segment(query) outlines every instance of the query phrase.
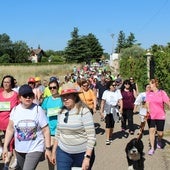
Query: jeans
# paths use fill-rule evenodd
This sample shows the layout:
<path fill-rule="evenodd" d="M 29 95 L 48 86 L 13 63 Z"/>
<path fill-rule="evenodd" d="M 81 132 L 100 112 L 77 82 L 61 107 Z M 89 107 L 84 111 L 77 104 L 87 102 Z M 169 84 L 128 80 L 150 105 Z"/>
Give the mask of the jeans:
<path fill-rule="evenodd" d="M 72 167 L 81 167 L 82 165 L 82 163 L 84 159 L 85 152 L 74 154 L 70 154 L 66 152 L 64 152 L 58 145 L 56 154 L 57 164 L 57 170 L 71 170 Z M 91 170 L 92 165 L 94 161 L 94 152 L 93 152 L 90 162 L 90 166 L 89 170 Z"/>

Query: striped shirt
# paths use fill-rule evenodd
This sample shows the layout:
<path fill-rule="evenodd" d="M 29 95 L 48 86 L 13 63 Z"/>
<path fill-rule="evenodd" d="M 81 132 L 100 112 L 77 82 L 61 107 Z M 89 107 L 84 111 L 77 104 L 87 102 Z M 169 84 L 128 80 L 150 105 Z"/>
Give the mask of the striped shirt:
<path fill-rule="evenodd" d="M 58 142 L 58 146 L 64 151 L 71 154 L 84 152 L 88 149 L 92 150 L 94 147 L 96 139 L 96 137 L 93 119 L 92 115 L 88 108 L 82 108 L 80 109 L 80 113 L 78 113 L 78 109 L 75 107 L 68 112 L 68 110 L 63 110 L 63 112 L 62 113 L 58 115 L 58 123 L 56 135 L 55 135 Z"/>

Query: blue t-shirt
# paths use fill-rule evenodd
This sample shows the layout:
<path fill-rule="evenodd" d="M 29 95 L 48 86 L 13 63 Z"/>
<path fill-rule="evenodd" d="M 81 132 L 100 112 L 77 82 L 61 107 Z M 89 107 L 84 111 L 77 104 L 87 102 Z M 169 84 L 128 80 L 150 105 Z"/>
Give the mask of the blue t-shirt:
<path fill-rule="evenodd" d="M 57 116 L 61 109 L 63 105 L 62 101 L 60 97 L 55 98 L 51 96 L 50 96 L 46 98 L 45 98 L 41 106 L 42 106 L 42 107 L 46 112 L 47 117 L 50 130 L 51 137 L 52 136 L 54 136 L 56 131 L 57 123 L 58 123 L 57 118 L 59 116 Z"/>

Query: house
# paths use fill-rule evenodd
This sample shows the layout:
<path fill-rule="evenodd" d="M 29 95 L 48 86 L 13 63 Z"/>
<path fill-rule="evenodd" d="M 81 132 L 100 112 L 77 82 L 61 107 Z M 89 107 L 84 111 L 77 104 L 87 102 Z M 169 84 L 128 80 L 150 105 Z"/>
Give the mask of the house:
<path fill-rule="evenodd" d="M 45 54 L 44 52 L 40 47 L 39 45 L 38 49 L 35 49 L 31 48 L 30 53 L 30 60 L 32 63 L 36 63 L 41 62 L 42 56 L 46 55 Z"/>

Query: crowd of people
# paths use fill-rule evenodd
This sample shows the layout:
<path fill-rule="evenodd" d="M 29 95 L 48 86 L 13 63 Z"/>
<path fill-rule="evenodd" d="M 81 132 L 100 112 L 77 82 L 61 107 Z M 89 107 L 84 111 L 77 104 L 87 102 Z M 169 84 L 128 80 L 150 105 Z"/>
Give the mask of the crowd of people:
<path fill-rule="evenodd" d="M 122 133 L 128 130 L 130 135 L 133 135 L 135 130 L 133 116 L 138 111 L 141 118 L 139 133 L 143 133 L 146 122 L 148 123 L 150 147 L 148 154 L 153 155 L 155 151 L 155 137 L 156 131 L 158 136 L 156 139 L 157 143 L 157 148 L 162 149 L 162 141 L 165 122 L 165 117 L 164 102 L 170 107 L 170 100 L 167 94 L 164 90 L 159 89 L 159 83 L 157 79 L 151 79 L 145 87 L 145 91 L 140 93 L 136 82 L 133 77 L 123 80 L 120 75 L 115 76 L 103 67 L 91 67 L 86 65 L 81 69 L 74 66 L 72 74 L 66 74 L 63 81 L 54 76 L 50 77 L 48 83 L 46 80 L 42 82 L 40 77 L 29 77 L 25 85 L 17 86 L 17 81 L 13 76 L 9 75 L 4 76 L 2 80 L 0 94 L 0 130 L 1 134 L 0 143 L 0 154 L 4 160 L 5 166 L 10 166 L 15 169 L 32 170 L 36 168 L 39 162 L 43 159 L 43 154 L 48 160 L 48 164 L 49 170 L 59 169 L 60 170 L 69 170 L 73 167 L 80 167 L 84 170 L 91 170 L 95 159 L 95 150 L 96 136 L 93 115 L 96 111 L 100 112 L 101 121 L 105 121 L 106 135 L 106 145 L 112 144 L 112 138 L 115 122 L 120 120 Z M 14 157 L 14 162 L 10 164 L 12 154 Z M 2 141 L 3 135 L 5 136 L 4 143 Z"/>

